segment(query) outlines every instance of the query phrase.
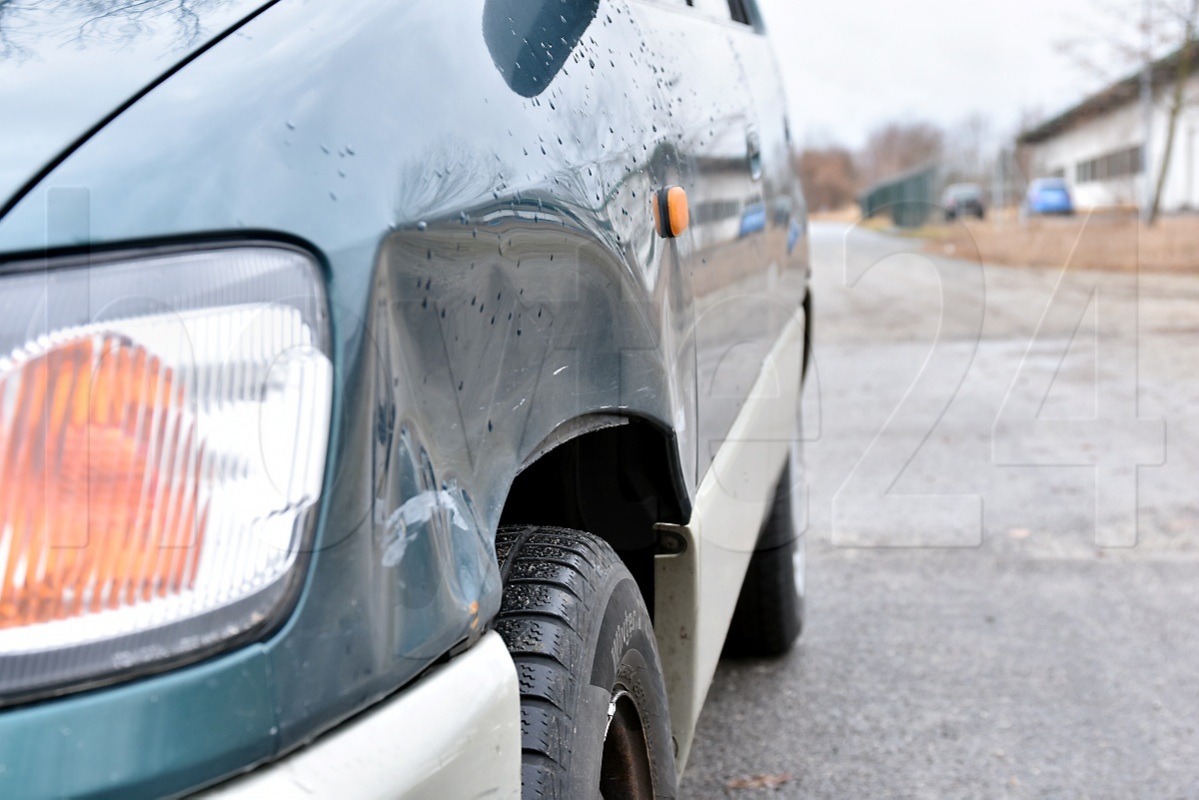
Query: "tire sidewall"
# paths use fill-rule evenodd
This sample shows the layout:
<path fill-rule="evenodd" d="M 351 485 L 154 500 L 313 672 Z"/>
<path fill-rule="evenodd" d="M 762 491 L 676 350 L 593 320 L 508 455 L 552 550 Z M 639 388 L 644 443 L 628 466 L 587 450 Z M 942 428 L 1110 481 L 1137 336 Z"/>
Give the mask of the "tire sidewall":
<path fill-rule="evenodd" d="M 593 597 L 595 611 L 603 608 L 603 613 L 591 615 L 594 622 L 586 637 L 586 656 L 579 675 L 579 702 L 575 720 L 575 747 L 571 757 L 569 798 L 597 798 L 609 705 L 617 688 L 626 692 L 637 708 L 645 736 L 656 798 L 674 798 L 677 781 L 667 699 L 651 623 L 639 590 L 632 576 L 620 564 L 607 571 L 605 584 Z"/>

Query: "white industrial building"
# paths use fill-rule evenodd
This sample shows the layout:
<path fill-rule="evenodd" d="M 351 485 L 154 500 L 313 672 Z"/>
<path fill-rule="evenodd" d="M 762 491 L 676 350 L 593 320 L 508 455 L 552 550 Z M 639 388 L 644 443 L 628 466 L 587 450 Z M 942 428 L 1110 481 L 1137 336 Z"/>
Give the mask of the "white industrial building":
<path fill-rule="evenodd" d="M 1061 177 L 1069 182 L 1077 209 L 1103 208 L 1117 206 L 1139 206 L 1145 189 L 1142 146 L 1145 140 L 1145 117 L 1141 103 L 1141 73 L 1120 80 L 1019 137 L 1019 146 L 1027 151 L 1028 178 Z M 1161 204 L 1162 212 L 1199 209 L 1199 73 L 1199 52 L 1195 53 L 1185 92 L 1187 103 L 1179 118 Z M 1177 73 L 1178 52 L 1154 63 L 1149 159 L 1153 161 L 1152 181 L 1156 178 L 1164 151 Z"/>

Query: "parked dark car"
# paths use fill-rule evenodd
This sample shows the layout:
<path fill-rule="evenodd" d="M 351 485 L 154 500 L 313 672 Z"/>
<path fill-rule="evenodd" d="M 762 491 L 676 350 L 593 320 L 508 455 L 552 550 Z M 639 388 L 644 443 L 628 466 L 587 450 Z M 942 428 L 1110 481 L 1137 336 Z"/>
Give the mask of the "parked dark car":
<path fill-rule="evenodd" d="M 200 790 L 217 797 L 673 797 L 720 653 L 782 654 L 800 634 L 803 606 L 799 398 L 808 349 L 807 214 L 795 174 L 781 81 L 754 0 L 446 0 L 435 2 L 204 0 L 189 4 L 124 1 L 6 5 L 0 18 L 0 574 L 0 797 L 178 796 Z"/>
<path fill-rule="evenodd" d="M 943 191 L 941 203 L 947 221 L 952 221 L 960 217 L 972 216 L 982 220 L 985 216 L 985 206 L 983 190 L 976 184 L 968 183 L 952 184 Z"/>
<path fill-rule="evenodd" d="M 1068 185 L 1063 178 L 1040 178 L 1032 181 L 1025 196 L 1024 208 L 1026 213 L 1034 215 L 1072 215 L 1074 211 L 1073 201 Z"/>

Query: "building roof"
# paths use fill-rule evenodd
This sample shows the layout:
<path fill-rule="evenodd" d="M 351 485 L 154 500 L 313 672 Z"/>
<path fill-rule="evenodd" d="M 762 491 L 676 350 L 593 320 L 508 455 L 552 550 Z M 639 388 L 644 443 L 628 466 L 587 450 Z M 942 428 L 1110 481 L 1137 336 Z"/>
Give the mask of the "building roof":
<path fill-rule="evenodd" d="M 1138 68 L 1135 72 L 1121 79 L 1034 128 L 1024 132 L 1017 138 L 1018 144 L 1035 144 L 1049 139 L 1138 99 L 1140 91 L 1143 70 Z M 1171 84 L 1177 75 L 1177 67 L 1183 51 L 1182 47 L 1154 62 L 1152 66 L 1152 83 L 1155 88 Z M 1192 74 L 1199 73 L 1199 61 L 1192 50 Z M 1192 40 L 1191 47 L 1196 47 L 1196 42 Z"/>

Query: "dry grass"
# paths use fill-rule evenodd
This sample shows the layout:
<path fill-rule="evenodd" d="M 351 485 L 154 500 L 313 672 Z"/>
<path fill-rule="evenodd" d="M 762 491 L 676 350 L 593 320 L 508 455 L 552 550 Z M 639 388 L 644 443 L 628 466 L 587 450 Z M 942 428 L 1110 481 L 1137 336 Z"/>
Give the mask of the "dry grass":
<path fill-rule="evenodd" d="M 1199 216 L 1181 216 L 1162 219 L 1148 229 L 1127 213 L 1080 215 L 1072 218 L 1019 220 L 1008 216 L 979 221 L 967 220 L 939 226 L 937 236 L 925 236 L 929 252 L 979 260 L 991 264 L 1060 268 L 1068 262 L 1073 268 L 1119 271 L 1143 270 L 1177 272 L 1199 272 Z"/>
<path fill-rule="evenodd" d="M 854 223 L 858 222 L 861 218 L 861 213 L 857 204 L 852 204 L 839 209 L 816 211 L 810 212 L 809 219 L 813 221 L 826 221 L 831 222 Z"/>

